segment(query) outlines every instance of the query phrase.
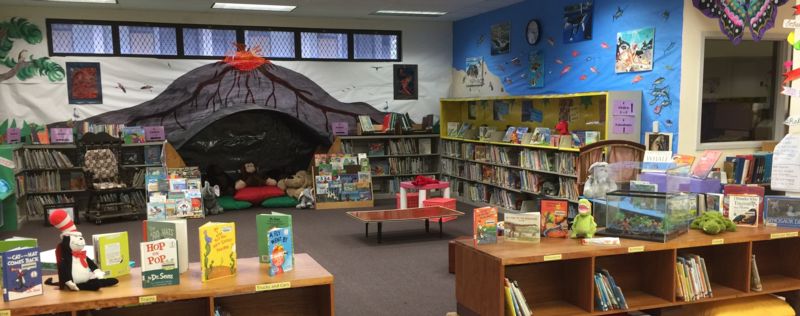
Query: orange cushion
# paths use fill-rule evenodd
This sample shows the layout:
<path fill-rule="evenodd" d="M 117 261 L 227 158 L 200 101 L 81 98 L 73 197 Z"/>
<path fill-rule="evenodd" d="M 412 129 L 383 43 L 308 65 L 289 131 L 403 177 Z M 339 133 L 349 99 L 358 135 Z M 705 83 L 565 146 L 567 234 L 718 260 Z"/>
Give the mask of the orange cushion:
<path fill-rule="evenodd" d="M 268 198 L 276 197 L 285 195 L 285 192 L 276 186 L 260 186 L 258 187 L 248 187 L 238 190 L 237 191 L 234 196 L 234 199 L 240 201 L 245 201 L 249 202 L 253 204 L 259 204 L 263 201 Z"/>

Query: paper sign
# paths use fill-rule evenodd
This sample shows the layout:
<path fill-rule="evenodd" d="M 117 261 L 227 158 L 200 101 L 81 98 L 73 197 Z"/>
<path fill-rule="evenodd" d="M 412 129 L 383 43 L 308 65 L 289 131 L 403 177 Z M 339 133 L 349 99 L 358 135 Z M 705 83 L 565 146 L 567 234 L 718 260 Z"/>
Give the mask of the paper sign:
<path fill-rule="evenodd" d="M 345 136 L 348 135 L 349 129 L 349 124 L 346 122 L 332 122 L 331 124 L 333 135 L 341 136 Z"/>
<path fill-rule="evenodd" d="M 800 117 L 794 116 L 789 116 L 784 122 L 785 125 L 791 126 L 795 126 L 800 125 Z"/>
<path fill-rule="evenodd" d="M 718 238 L 716 239 L 712 239 L 711 244 L 714 245 L 719 245 L 724 244 L 724 239 L 722 238 Z"/>
<path fill-rule="evenodd" d="M 21 130 L 18 128 L 8 128 L 6 132 L 6 140 L 8 144 L 15 144 L 20 142 L 21 140 Z"/>
<path fill-rule="evenodd" d="M 612 115 L 619 116 L 635 116 L 634 111 L 634 102 L 631 100 L 614 100 L 612 106 Z"/>
<path fill-rule="evenodd" d="M 646 172 L 663 173 L 670 169 L 675 167 L 675 163 L 672 159 L 672 155 L 671 151 L 646 151 L 643 158 L 642 167 L 641 165 L 642 172 Z"/>
<path fill-rule="evenodd" d="M 5 168 L 13 169 L 15 168 L 15 164 L 12 160 L 2 157 L 0 157 L 0 166 L 7 167 Z"/>
<path fill-rule="evenodd" d="M 613 131 L 614 134 L 632 134 L 634 127 L 634 117 L 620 116 L 615 116 L 612 121 Z"/>
<path fill-rule="evenodd" d="M 561 254 L 555 254 L 553 255 L 547 255 L 543 257 L 543 261 L 554 261 L 563 259 Z"/>
<path fill-rule="evenodd" d="M 165 139 L 165 134 L 164 127 L 162 126 L 145 126 L 144 128 L 145 134 L 145 138 L 147 142 L 160 141 L 164 141 Z"/>
<path fill-rule="evenodd" d="M 645 246 L 631 246 L 633 247 L 628 247 L 628 251 L 629 253 L 642 252 L 645 250 Z"/>
<path fill-rule="evenodd" d="M 139 303 L 141 304 L 148 303 L 152 303 L 157 302 L 157 296 L 155 295 L 152 295 L 148 296 L 140 296 L 139 299 Z"/>
<path fill-rule="evenodd" d="M 793 88 L 785 86 L 783 86 L 783 91 L 782 89 L 781 94 L 792 97 L 800 97 L 800 89 Z"/>
<path fill-rule="evenodd" d="M 783 28 L 793 29 L 800 28 L 800 20 L 794 19 L 784 19 L 783 24 Z"/>
<path fill-rule="evenodd" d="M 773 155 L 772 175 L 771 180 L 771 187 L 773 190 L 793 192 L 800 192 L 800 134 L 787 134 L 775 148 Z"/>
<path fill-rule="evenodd" d="M 50 139 L 52 144 L 63 143 L 73 143 L 73 132 L 72 128 L 50 128 Z"/>

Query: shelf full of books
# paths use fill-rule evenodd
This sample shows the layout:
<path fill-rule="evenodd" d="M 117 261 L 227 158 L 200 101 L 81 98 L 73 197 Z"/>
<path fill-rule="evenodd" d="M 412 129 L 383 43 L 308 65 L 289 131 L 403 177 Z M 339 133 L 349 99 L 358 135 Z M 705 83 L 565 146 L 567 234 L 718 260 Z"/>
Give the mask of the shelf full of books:
<path fill-rule="evenodd" d="M 42 220 L 46 217 L 48 209 L 59 207 L 68 207 L 79 208 L 76 196 L 86 192 L 86 182 L 85 175 L 81 167 L 75 164 L 79 150 L 75 145 L 24 145 L 13 151 L 13 158 L 15 166 L 15 175 L 16 181 L 15 192 L 18 198 L 18 207 L 21 217 L 29 221 Z"/>
<path fill-rule="evenodd" d="M 376 198 L 394 198 L 394 194 L 399 192 L 399 182 L 404 181 L 409 181 L 418 175 L 439 178 L 439 156 L 440 152 L 439 135 L 433 134 L 415 134 L 411 135 L 388 135 L 352 136 L 338 137 L 342 145 L 342 152 L 346 154 L 353 154 L 366 153 L 369 160 L 374 193 Z"/>

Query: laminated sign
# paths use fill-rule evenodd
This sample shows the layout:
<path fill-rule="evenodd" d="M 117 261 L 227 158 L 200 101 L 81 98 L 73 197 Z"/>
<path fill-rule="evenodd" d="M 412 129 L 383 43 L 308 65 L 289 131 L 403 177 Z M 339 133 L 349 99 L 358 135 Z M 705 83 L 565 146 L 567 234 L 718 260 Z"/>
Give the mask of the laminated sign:
<path fill-rule="evenodd" d="M 771 188 L 774 190 L 792 192 L 800 192 L 800 134 L 787 134 L 775 148 L 773 155 L 773 159 L 771 179 Z"/>

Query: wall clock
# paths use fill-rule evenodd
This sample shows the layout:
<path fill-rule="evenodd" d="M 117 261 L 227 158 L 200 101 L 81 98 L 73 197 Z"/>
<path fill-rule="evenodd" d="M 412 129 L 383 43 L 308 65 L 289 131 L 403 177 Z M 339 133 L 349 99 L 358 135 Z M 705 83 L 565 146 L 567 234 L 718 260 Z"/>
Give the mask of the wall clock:
<path fill-rule="evenodd" d="M 527 26 L 526 33 L 527 40 L 530 45 L 534 45 L 538 43 L 540 35 L 540 27 L 539 21 L 534 19 L 535 20 L 530 20 Z"/>

